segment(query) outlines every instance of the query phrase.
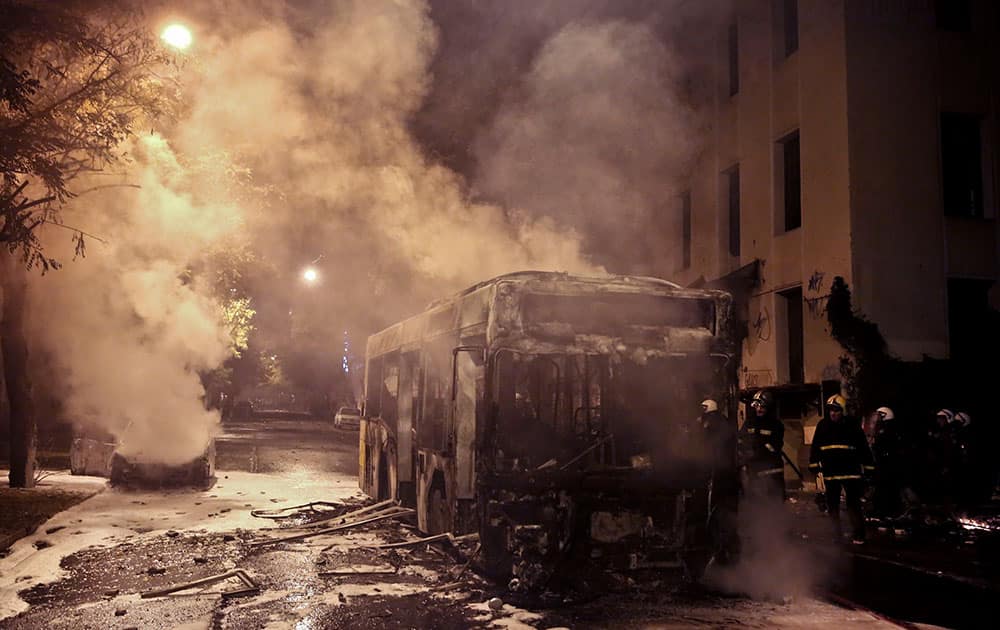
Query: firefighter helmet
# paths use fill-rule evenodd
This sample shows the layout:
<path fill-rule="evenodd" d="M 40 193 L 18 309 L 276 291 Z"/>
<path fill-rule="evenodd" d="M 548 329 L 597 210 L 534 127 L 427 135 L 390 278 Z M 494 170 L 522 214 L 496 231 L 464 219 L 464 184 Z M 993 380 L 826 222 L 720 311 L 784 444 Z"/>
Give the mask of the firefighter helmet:
<path fill-rule="evenodd" d="M 829 397 L 826 401 L 826 406 L 831 410 L 835 410 L 843 412 L 846 408 L 846 400 L 841 394 L 836 394 Z"/>
<path fill-rule="evenodd" d="M 954 420 L 955 416 L 954 412 L 948 409 L 941 409 L 936 413 L 936 417 L 943 420 L 945 424 L 949 424 Z"/>
<path fill-rule="evenodd" d="M 971 418 L 968 413 L 963 412 L 959 412 L 954 415 L 953 422 L 959 423 L 963 426 L 968 426 L 971 422 Z"/>
<path fill-rule="evenodd" d="M 706 413 L 718 411 L 718 405 L 716 401 L 712 399 L 707 399 L 701 402 L 701 406 L 704 414 Z"/>
<path fill-rule="evenodd" d="M 751 407 L 767 409 L 771 407 L 773 403 L 773 396 L 769 391 L 763 390 L 758 390 L 754 395 L 751 403 Z"/>
<path fill-rule="evenodd" d="M 876 412 L 880 420 L 890 420 L 894 419 L 894 414 L 891 408 L 883 406 L 878 408 Z"/>

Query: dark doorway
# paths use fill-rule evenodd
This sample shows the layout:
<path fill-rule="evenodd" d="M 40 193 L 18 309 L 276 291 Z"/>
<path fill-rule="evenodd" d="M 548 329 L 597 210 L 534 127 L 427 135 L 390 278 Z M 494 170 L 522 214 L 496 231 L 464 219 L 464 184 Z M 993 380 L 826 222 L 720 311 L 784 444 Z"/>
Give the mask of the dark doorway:
<path fill-rule="evenodd" d="M 787 345 L 788 353 L 788 383 L 804 384 L 804 340 L 803 317 L 803 296 L 801 286 L 778 293 L 785 300 Z"/>

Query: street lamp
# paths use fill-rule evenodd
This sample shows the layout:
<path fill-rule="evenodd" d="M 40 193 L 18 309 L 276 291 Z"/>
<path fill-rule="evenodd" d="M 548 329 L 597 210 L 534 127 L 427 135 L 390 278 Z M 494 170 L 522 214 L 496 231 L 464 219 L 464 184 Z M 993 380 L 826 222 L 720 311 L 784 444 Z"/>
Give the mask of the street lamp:
<path fill-rule="evenodd" d="M 311 285 L 316 283 L 319 277 L 318 271 L 313 267 L 308 267 L 302 271 L 302 278 L 306 283 Z"/>
<path fill-rule="evenodd" d="M 179 50 L 184 50 L 191 46 L 193 39 L 191 31 L 184 25 L 178 23 L 174 23 L 167 26 L 161 34 L 161 38 L 170 46 Z"/>

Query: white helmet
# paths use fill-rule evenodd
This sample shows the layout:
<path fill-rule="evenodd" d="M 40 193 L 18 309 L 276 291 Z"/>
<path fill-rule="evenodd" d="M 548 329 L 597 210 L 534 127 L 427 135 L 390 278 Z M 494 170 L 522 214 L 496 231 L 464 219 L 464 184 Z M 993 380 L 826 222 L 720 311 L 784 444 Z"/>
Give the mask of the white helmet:
<path fill-rule="evenodd" d="M 947 409 L 940 409 L 936 414 L 936 418 L 943 418 L 946 424 L 952 422 L 955 416 L 955 415 L 951 410 Z"/>
<path fill-rule="evenodd" d="M 884 407 L 880 407 L 875 411 L 881 420 L 890 420 L 894 419 L 894 414 L 892 410 L 888 407 L 882 406 Z"/>
<path fill-rule="evenodd" d="M 707 399 L 701 402 L 703 413 L 706 413 L 718 411 L 718 406 L 715 400 Z"/>
<path fill-rule="evenodd" d="M 963 412 L 959 412 L 953 417 L 953 422 L 959 423 L 963 426 L 968 426 L 971 422 L 971 418 L 968 413 Z"/>

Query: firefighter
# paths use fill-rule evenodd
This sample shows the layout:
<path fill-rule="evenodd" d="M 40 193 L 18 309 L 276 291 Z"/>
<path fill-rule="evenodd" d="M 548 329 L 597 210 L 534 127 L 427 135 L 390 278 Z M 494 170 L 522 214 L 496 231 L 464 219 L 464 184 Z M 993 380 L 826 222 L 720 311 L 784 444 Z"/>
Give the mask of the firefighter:
<path fill-rule="evenodd" d="M 701 445 L 700 453 L 711 465 L 715 487 L 717 492 L 726 493 L 736 489 L 732 487 L 737 477 L 735 465 L 736 445 L 736 434 L 734 427 L 718 409 L 718 403 L 712 399 L 706 399 L 701 403 L 702 413 L 697 421 L 701 436 L 699 441 Z"/>
<path fill-rule="evenodd" d="M 950 467 L 953 472 L 951 495 L 959 508 L 966 508 L 977 500 L 977 487 L 973 454 L 974 443 L 971 439 L 971 416 L 964 412 L 956 412 L 948 428 L 950 436 Z"/>
<path fill-rule="evenodd" d="M 736 435 L 735 424 L 730 422 L 719 410 L 717 402 L 713 399 L 707 399 L 701 402 L 702 412 L 698 420 L 697 427 L 700 431 L 700 454 L 711 463 L 712 477 L 712 501 L 715 511 L 714 525 L 718 537 L 719 551 L 716 560 L 724 563 L 732 561 L 738 552 L 739 545 L 737 532 L 736 517 L 739 488 L 738 474 L 736 468 Z"/>
<path fill-rule="evenodd" d="M 950 511 L 952 502 L 951 497 L 953 486 L 953 434 L 949 427 L 956 416 L 952 410 L 945 408 L 938 411 L 930 423 L 924 436 L 922 447 L 922 488 L 921 497 L 926 505 L 943 506 L 946 511 Z"/>
<path fill-rule="evenodd" d="M 907 466 L 908 455 L 902 429 L 891 408 L 883 406 L 877 409 L 872 448 L 877 470 L 873 500 L 875 513 L 880 516 L 890 518 L 898 516 L 902 512 L 904 488 L 909 485 Z"/>
<path fill-rule="evenodd" d="M 852 543 L 863 544 L 865 540 L 865 529 L 862 511 L 862 499 L 865 479 L 875 471 L 874 461 L 865 435 L 858 420 L 845 416 L 846 400 L 839 394 L 826 399 L 826 414 L 817 426 L 810 452 L 810 469 L 820 477 L 825 488 L 827 508 L 838 538 L 842 535 L 839 516 L 841 489 L 846 496 L 846 505 L 852 528 Z"/>
<path fill-rule="evenodd" d="M 739 437 L 741 471 L 745 477 L 748 486 L 744 492 L 785 500 L 784 469 L 782 454 L 784 431 L 784 424 L 777 418 L 772 394 L 764 389 L 755 393 L 751 403 L 752 412 L 741 429 Z"/>

